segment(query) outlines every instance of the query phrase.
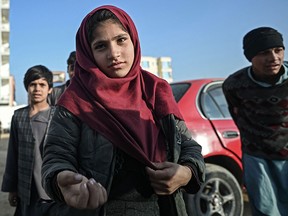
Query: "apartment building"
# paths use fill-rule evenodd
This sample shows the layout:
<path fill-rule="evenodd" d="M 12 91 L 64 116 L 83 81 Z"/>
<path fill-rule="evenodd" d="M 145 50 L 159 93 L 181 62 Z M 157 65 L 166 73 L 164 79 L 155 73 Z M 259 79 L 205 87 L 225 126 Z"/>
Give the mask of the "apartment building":
<path fill-rule="evenodd" d="M 14 77 L 10 75 L 10 67 L 9 63 L 10 59 L 10 50 L 9 41 L 10 29 L 9 16 L 10 4 L 10 0 L 0 0 L 0 13 L 1 17 L 0 24 L 0 29 L 1 33 L 0 38 L 0 42 L 1 46 L 0 53 L 1 58 L 0 59 L 0 106 L 12 106 L 14 102 L 15 96 L 15 84 Z"/>
<path fill-rule="evenodd" d="M 142 56 L 141 59 L 141 66 L 143 69 L 148 71 L 156 75 L 156 76 L 160 77 L 164 79 L 169 83 L 173 81 L 172 70 L 172 61 L 171 57 L 156 57 Z"/>

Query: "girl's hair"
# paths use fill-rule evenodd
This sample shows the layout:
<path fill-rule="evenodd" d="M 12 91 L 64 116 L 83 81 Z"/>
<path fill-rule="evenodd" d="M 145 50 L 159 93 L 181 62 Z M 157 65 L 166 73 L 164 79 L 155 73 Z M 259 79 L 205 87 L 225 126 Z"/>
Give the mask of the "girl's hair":
<path fill-rule="evenodd" d="M 86 29 L 88 38 L 87 38 L 89 43 L 91 43 L 93 40 L 93 34 L 94 30 L 98 27 L 99 23 L 109 20 L 110 20 L 120 25 L 125 32 L 127 32 L 127 31 L 119 20 L 115 15 L 115 14 L 113 13 L 109 10 L 105 9 L 101 9 L 101 10 L 95 12 L 87 22 Z"/>
<path fill-rule="evenodd" d="M 29 89 L 28 88 L 28 87 L 31 82 L 35 80 L 43 78 L 47 81 L 49 88 L 49 89 L 53 87 L 53 73 L 46 67 L 42 65 L 37 65 L 28 69 L 26 73 L 25 72 L 24 81 L 23 80 L 26 91 Z"/>

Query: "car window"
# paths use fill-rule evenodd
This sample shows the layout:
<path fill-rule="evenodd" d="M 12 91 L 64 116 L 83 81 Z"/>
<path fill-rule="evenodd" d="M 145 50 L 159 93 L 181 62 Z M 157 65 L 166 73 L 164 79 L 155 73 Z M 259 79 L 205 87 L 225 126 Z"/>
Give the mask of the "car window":
<path fill-rule="evenodd" d="M 177 84 L 170 84 L 170 85 L 172 89 L 173 94 L 176 101 L 177 102 L 181 99 L 187 90 L 189 89 L 190 85 L 191 84 L 185 83 L 179 83 Z"/>
<path fill-rule="evenodd" d="M 228 105 L 225 98 L 223 91 L 221 87 L 218 87 L 210 91 L 209 92 L 212 97 L 215 101 L 215 102 L 219 108 L 221 112 L 224 117 L 225 118 L 229 118 L 231 117 L 228 109 Z"/>
<path fill-rule="evenodd" d="M 211 85 L 202 92 L 200 101 L 202 110 L 204 115 L 208 118 L 231 118 L 228 108 L 228 106 L 222 89 L 221 84 L 218 83 L 217 85 Z"/>
<path fill-rule="evenodd" d="M 223 118 L 223 116 L 220 111 L 217 107 L 210 94 L 206 93 L 204 93 L 201 98 L 201 105 L 204 116 L 205 116 L 210 119 L 211 118 Z"/>

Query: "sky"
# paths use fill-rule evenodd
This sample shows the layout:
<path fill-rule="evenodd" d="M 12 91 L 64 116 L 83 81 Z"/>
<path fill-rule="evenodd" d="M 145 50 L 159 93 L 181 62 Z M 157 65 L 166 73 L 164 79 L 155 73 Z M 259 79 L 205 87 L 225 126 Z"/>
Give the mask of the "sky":
<path fill-rule="evenodd" d="M 273 27 L 283 34 L 284 42 L 288 50 L 288 0 L 244 0 L 238 1 L 234 0 L 181 0 L 177 1 L 173 0 L 105 0 L 36 0 L 22 1 L 10 0 L 10 74 L 14 76 L 16 83 L 16 101 L 18 105 L 27 104 L 27 94 L 23 85 L 23 77 L 29 67 L 39 64 L 44 65 L 53 71 L 66 71 L 66 61 L 70 52 L 75 49 L 75 35 L 83 19 L 90 11 L 99 6 L 108 4 L 118 6 L 127 12 L 134 21 L 138 31 L 142 55 L 155 57 L 168 56 L 172 57 L 173 81 L 213 77 L 226 77 L 237 70 L 250 64 L 243 55 L 242 42 L 243 36 L 252 29 L 263 26 Z M 286 50 L 284 55 L 288 55 Z"/>

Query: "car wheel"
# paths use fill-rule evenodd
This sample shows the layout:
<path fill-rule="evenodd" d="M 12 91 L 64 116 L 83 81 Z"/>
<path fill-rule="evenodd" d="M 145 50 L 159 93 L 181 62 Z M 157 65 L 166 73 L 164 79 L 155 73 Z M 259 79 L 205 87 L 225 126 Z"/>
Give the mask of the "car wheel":
<path fill-rule="evenodd" d="M 243 197 L 241 188 L 236 179 L 228 170 L 220 166 L 215 165 L 211 164 L 206 164 L 206 179 L 199 192 L 194 195 L 184 194 L 184 198 L 186 205 L 188 216 L 242 216 L 243 212 Z"/>

